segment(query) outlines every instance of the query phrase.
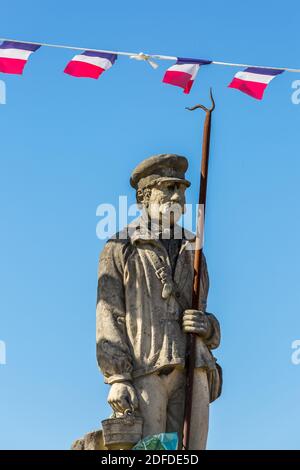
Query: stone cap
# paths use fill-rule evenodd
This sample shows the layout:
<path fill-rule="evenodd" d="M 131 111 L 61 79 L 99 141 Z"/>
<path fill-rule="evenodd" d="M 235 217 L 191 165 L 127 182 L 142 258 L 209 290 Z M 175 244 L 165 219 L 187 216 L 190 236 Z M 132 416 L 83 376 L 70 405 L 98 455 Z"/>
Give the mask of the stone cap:
<path fill-rule="evenodd" d="M 169 181 L 185 184 L 188 188 L 190 186 L 190 182 L 184 178 L 188 167 L 188 161 L 186 157 L 173 154 L 158 154 L 150 157 L 142 161 L 133 171 L 131 175 L 130 182 L 131 186 L 136 189 L 142 189 L 151 186 L 160 182 Z"/>

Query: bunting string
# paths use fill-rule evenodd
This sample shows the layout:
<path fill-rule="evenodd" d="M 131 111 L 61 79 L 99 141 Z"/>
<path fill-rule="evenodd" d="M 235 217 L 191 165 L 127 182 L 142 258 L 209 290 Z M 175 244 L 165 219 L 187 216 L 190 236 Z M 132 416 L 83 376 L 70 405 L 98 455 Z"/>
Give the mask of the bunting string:
<path fill-rule="evenodd" d="M 100 49 L 94 49 L 75 46 L 62 45 L 58 44 L 53 44 L 37 42 L 24 41 L 5 38 L 0 38 L 0 41 L 19 42 L 27 44 L 46 47 L 66 49 L 73 50 L 84 51 L 88 50 L 94 52 L 102 52 L 110 54 L 114 54 L 122 56 L 135 57 L 142 55 L 144 55 L 148 58 L 156 60 L 161 60 L 176 61 L 178 56 L 173 56 L 157 54 L 148 54 L 132 52 L 116 51 Z M 254 67 L 260 69 L 275 69 L 293 73 L 300 73 L 300 69 L 284 67 L 245 64 L 239 63 L 235 63 L 219 61 L 211 61 L 211 63 L 215 65 L 235 67 Z"/>
<path fill-rule="evenodd" d="M 183 88 L 185 93 L 189 93 L 201 66 L 213 64 L 219 66 L 224 66 L 244 68 L 245 70 L 237 72 L 228 87 L 237 89 L 257 99 L 262 99 L 265 90 L 269 83 L 277 76 L 285 72 L 300 73 L 300 69 L 284 67 L 276 67 L 261 65 L 254 65 L 220 61 L 188 58 L 181 58 L 174 56 L 155 54 L 146 54 L 142 52 L 131 52 L 94 49 L 65 45 L 26 41 L 4 38 L 0 38 L 0 72 L 18 74 L 22 74 L 29 57 L 33 53 L 41 47 L 56 48 L 79 51 L 67 65 L 64 72 L 75 77 L 93 78 L 97 79 L 102 73 L 110 68 L 114 63 L 118 56 L 126 56 L 132 59 L 143 61 L 147 63 L 155 70 L 158 66 L 155 60 L 175 61 L 175 64 L 168 68 L 163 78 L 163 82 Z"/>

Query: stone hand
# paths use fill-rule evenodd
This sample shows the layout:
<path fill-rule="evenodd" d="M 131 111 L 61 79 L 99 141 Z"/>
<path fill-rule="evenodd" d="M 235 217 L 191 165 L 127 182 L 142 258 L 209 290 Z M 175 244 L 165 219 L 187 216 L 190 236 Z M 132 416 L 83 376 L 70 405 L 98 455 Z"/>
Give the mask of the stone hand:
<path fill-rule="evenodd" d="M 115 412 L 123 414 L 126 410 L 134 411 L 133 410 L 138 408 L 138 401 L 137 397 L 136 392 L 133 386 L 130 382 L 123 382 L 121 383 L 112 383 L 110 391 L 108 397 L 108 402 Z"/>
<path fill-rule="evenodd" d="M 208 317 L 203 312 L 198 310 L 189 309 L 184 311 L 183 318 L 183 331 L 186 333 L 192 333 L 196 334 L 204 339 L 208 338 L 212 332 L 212 328 Z"/>

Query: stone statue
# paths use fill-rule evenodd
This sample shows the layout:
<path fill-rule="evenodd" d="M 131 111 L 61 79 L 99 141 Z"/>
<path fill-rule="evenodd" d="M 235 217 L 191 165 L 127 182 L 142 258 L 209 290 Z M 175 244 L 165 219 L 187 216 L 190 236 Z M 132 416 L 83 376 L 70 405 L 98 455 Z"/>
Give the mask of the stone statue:
<path fill-rule="evenodd" d="M 176 224 L 184 211 L 186 188 L 191 185 L 184 177 L 189 164 L 185 157 L 171 154 L 163 154 L 147 158 L 134 169 L 130 180 L 131 186 L 135 188 L 137 201 L 143 210 L 141 217 L 107 242 L 100 257 L 99 268 L 97 310 L 97 360 L 106 382 L 110 387 L 108 401 L 118 417 L 129 410 L 143 419 L 142 437 L 163 432 L 177 432 L 181 440 L 185 402 L 185 362 L 187 333 L 195 333 L 199 339 L 197 344 L 196 367 L 200 374 L 200 389 L 194 397 L 193 422 L 190 448 L 194 450 L 205 448 L 208 426 L 208 405 L 221 394 L 221 369 L 210 351 L 220 346 L 220 324 L 213 314 L 206 312 L 206 307 L 209 284 L 206 262 L 203 256 L 203 262 L 200 295 L 202 310 L 191 310 L 194 253 L 193 246 L 195 236 Z"/>

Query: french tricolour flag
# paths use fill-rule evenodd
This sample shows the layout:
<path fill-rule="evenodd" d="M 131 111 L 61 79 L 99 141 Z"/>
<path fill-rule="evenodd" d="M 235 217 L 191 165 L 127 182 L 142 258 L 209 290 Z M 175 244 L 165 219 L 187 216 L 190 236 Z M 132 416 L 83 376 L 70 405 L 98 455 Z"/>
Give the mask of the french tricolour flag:
<path fill-rule="evenodd" d="M 67 65 L 64 72 L 68 74 L 76 77 L 91 78 L 98 79 L 101 74 L 112 66 L 117 58 L 117 54 L 90 51 L 86 51 L 73 57 L 73 58 Z"/>
<path fill-rule="evenodd" d="M 0 46 L 0 72 L 14 74 L 22 74 L 25 66 L 31 54 L 41 47 L 40 45 L 35 45 L 26 43 L 10 41 L 4 41 Z"/>
<path fill-rule="evenodd" d="M 206 65 L 212 62 L 208 60 L 196 59 L 182 58 L 178 58 L 176 64 L 167 69 L 162 82 L 177 86 L 178 86 L 184 89 L 184 93 L 188 94 L 190 91 L 194 82 L 201 65 Z"/>
<path fill-rule="evenodd" d="M 229 88 L 234 88 L 239 90 L 259 100 L 263 99 L 264 92 L 269 83 L 279 74 L 283 73 L 283 70 L 273 69 L 269 69 L 252 67 L 248 67 L 243 71 L 238 72 L 235 76 L 231 83 L 229 84 Z"/>

